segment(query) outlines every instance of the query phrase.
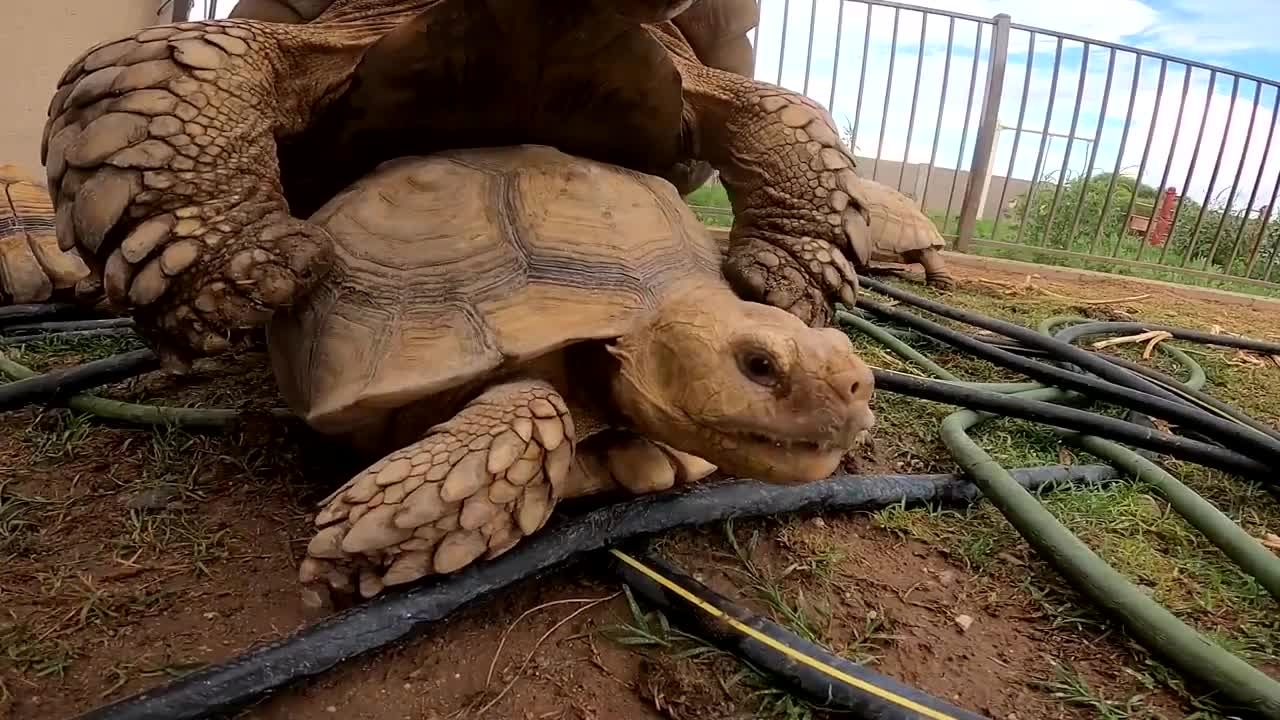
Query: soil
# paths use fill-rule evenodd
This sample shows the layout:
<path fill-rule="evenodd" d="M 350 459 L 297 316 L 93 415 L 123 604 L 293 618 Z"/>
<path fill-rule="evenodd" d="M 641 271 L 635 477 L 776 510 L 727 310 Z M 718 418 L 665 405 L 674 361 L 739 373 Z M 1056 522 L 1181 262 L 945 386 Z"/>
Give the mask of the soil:
<path fill-rule="evenodd" d="M 190 435 L 92 423 L 87 429 L 63 412 L 26 410 L 0 415 L 0 554 L 0 705 L 1 720 L 68 718 L 287 635 L 312 622 L 299 603 L 295 569 L 307 542 L 312 505 L 359 466 L 293 423 L 260 419 L 223 432 Z M 762 697 L 745 684 L 722 683 L 742 667 L 724 656 L 685 660 L 616 642 L 601 631 L 632 618 L 617 581 L 585 564 L 531 580 L 470 605 L 414 639 L 349 662 L 245 710 L 240 717 L 264 720 L 335 717 L 386 720 L 462 717 L 512 718 L 691 719 L 754 717 Z M 1086 644 L 1068 628 L 1057 627 L 1012 583 L 977 582 L 944 548 L 899 539 L 858 514 L 759 520 L 737 524 L 737 536 L 743 544 L 754 531 L 762 540 L 750 549 L 751 562 L 780 574 L 819 547 L 839 547 L 840 559 L 828 576 L 790 568 L 832 648 L 873 655 L 875 670 L 963 707 L 1002 720 L 1094 717 L 1089 712 L 1064 706 L 1029 681 L 1065 655 L 1090 684 L 1120 698 L 1143 690 L 1112 661 L 1129 650 L 1114 636 Z M 262 354 L 248 353 L 228 360 L 201 363 L 193 376 L 119 384 L 112 395 L 129 400 L 267 408 L 278 402 Z M 1262 308 L 1217 307 L 1136 281 L 1083 282 L 1039 284 L 1081 299 L 1149 293 L 1141 309 L 1230 328 L 1244 325 L 1280 336 L 1280 313 Z M 661 554 L 719 591 L 762 613 L 768 610 L 745 592 L 718 527 L 675 532 L 661 540 Z M 986 268 L 960 271 L 960 276 L 1020 284 L 1025 274 Z M 1179 717 L 1180 700 L 1166 691 L 1148 696 L 1149 707 Z M 862 472 L 886 468 L 873 454 L 855 463 Z M 881 636 L 870 640 L 858 634 L 879 623 Z"/>

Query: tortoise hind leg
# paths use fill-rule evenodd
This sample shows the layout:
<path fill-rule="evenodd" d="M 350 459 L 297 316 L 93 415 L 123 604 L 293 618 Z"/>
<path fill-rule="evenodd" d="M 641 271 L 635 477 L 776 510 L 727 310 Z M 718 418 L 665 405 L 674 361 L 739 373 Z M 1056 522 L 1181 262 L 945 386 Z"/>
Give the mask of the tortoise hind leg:
<path fill-rule="evenodd" d="M 949 271 L 943 258 L 936 248 L 930 247 L 904 253 L 904 258 L 909 262 L 916 262 L 923 266 L 925 271 L 927 284 L 943 291 L 950 291 L 956 289 L 957 281 Z"/>
<path fill-rule="evenodd" d="M 577 448 L 575 460 L 569 474 L 566 496 L 577 497 L 601 491 L 620 489 L 628 493 L 637 495 L 661 492 L 680 484 L 695 482 L 703 479 L 715 471 L 715 466 L 700 458 L 624 430 L 610 430 L 592 436 Z"/>
<path fill-rule="evenodd" d="M 346 595 L 358 587 L 360 595 L 369 599 L 387 586 L 410 582 L 429 574 L 454 572 L 481 558 L 494 558 L 542 527 L 565 490 L 576 442 L 574 425 L 563 400 L 551 385 L 541 380 L 519 380 L 491 387 L 446 422 L 430 428 L 423 439 L 386 456 L 326 498 L 314 522 L 319 527 L 298 570 L 307 606 L 328 607 L 330 589 Z"/>

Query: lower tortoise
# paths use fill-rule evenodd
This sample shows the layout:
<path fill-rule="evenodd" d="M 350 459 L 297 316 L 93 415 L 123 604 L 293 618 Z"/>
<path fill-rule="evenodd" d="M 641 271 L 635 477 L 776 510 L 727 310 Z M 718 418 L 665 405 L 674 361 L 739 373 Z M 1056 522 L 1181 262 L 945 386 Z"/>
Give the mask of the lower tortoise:
<path fill-rule="evenodd" d="M 266 327 L 273 368 L 285 400 L 311 427 L 380 459 L 323 500 L 300 573 L 308 605 L 329 606 L 334 592 L 372 597 L 384 588 L 500 555 L 543 526 L 559 499 L 610 490 L 647 494 L 704 478 L 716 470 L 773 483 L 806 483 L 830 476 L 859 434 L 872 428 L 873 375 L 840 330 L 810 327 L 790 312 L 739 298 L 721 273 L 723 253 L 672 185 L 664 179 L 535 145 L 444 152 L 388 161 L 331 199 L 309 219 L 334 238 L 334 268 L 301 303 L 276 313 Z"/>

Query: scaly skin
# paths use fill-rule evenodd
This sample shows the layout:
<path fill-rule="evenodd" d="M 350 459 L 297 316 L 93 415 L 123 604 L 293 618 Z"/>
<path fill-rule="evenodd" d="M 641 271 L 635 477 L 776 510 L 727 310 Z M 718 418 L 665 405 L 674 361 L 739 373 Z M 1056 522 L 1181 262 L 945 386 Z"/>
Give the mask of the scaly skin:
<path fill-rule="evenodd" d="M 90 274 L 88 268 L 78 255 L 60 250 L 54 230 L 54 209 L 47 190 L 31 176 L 16 166 L 0 163 L 0 305 L 33 303 L 78 296 L 77 289 L 84 290 L 82 283 Z"/>
<path fill-rule="evenodd" d="M 58 242 L 64 250 L 76 249 L 89 263 L 111 301 L 132 310 L 142 331 L 169 365 L 182 368 L 194 356 L 216 353 L 268 318 L 272 309 L 289 304 L 323 276 L 331 241 L 321 230 L 291 216 L 280 185 L 275 139 L 299 133 L 344 84 L 364 48 L 429 1 L 387 3 L 379 0 L 338 0 L 312 25 L 285 25 L 243 20 L 195 22 L 152 27 L 124 40 L 95 47 L 68 68 L 50 105 L 43 155 L 55 207 Z"/>
<path fill-rule="evenodd" d="M 453 572 L 481 558 L 494 558 L 543 526 L 565 490 L 577 440 L 567 406 L 552 385 L 540 380 L 518 380 L 491 387 L 447 421 L 430 429 L 422 440 L 383 458 L 325 499 L 315 521 L 318 528 L 299 570 L 306 605 L 323 608 L 331 605 L 330 590 L 348 593 L 357 586 L 362 597 L 370 598 L 386 586 L 410 582 L 428 574 Z"/>
<path fill-rule="evenodd" d="M 868 217 L 856 180 L 853 157 L 841 141 L 830 114 L 814 100 L 779 87 L 706 66 L 697 62 L 669 23 L 653 33 L 666 45 L 683 79 L 687 126 L 693 142 L 692 154 L 716 167 L 731 199 L 735 217 L 725 269 L 728 278 L 743 296 L 788 310 L 812 326 L 828 325 L 832 315 L 831 301 L 853 305 L 858 285 L 854 264 L 864 264 L 869 256 Z"/>
<path fill-rule="evenodd" d="M 949 271 L 943 258 L 936 248 L 931 248 L 909 251 L 903 255 L 910 262 L 917 262 L 923 266 L 926 276 L 926 283 L 943 291 L 950 291 L 956 289 L 957 281 Z"/>

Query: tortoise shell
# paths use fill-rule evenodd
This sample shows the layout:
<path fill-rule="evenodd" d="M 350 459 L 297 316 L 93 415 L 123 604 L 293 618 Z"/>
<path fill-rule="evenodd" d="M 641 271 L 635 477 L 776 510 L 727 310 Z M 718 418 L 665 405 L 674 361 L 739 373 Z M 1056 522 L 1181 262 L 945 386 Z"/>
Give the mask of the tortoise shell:
<path fill-rule="evenodd" d="M 903 262 L 902 253 L 930 248 L 944 249 L 945 241 L 932 221 L 915 207 L 912 200 L 891 186 L 858 176 L 858 186 L 870 217 L 871 260 L 879 262 Z"/>
<path fill-rule="evenodd" d="M 288 312 L 277 313 L 268 327 L 270 351 L 280 389 L 293 410 L 322 432 L 345 433 L 353 427 L 379 423 L 397 410 L 442 392 L 464 387 L 581 341 L 623 336 L 671 293 L 723 282 L 719 248 L 670 183 L 657 177 L 571 156 L 547 146 L 525 146 L 463 150 L 389 161 L 330 200 L 310 219 L 333 235 L 336 265 L 319 288 Z"/>

